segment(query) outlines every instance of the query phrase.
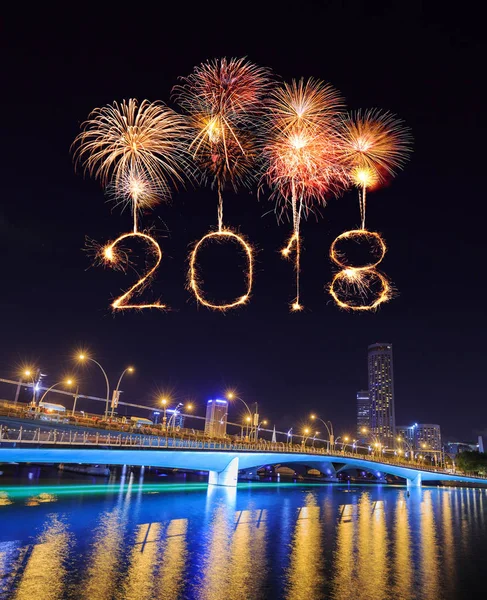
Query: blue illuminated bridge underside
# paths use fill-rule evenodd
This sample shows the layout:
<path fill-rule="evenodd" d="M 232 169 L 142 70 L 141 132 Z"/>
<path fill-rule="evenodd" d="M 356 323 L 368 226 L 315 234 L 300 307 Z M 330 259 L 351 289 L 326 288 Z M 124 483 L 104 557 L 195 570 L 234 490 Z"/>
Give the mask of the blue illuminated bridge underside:
<path fill-rule="evenodd" d="M 334 454 L 317 454 L 294 452 L 290 453 L 284 452 L 241 450 L 243 451 L 174 449 L 139 449 L 71 448 L 53 448 L 26 447 L 0 448 L 0 462 L 41 463 L 68 463 L 149 466 L 186 470 L 209 471 L 209 484 L 235 487 L 237 483 L 238 471 L 268 465 L 279 464 L 302 463 L 316 468 L 323 472 L 335 472 L 336 466 L 340 465 L 339 470 L 353 468 L 373 472 L 380 472 L 403 478 L 412 486 L 420 486 L 423 479 L 429 481 L 451 481 L 468 484 L 487 485 L 487 479 L 464 476 L 442 472 L 438 472 L 361 458 Z"/>

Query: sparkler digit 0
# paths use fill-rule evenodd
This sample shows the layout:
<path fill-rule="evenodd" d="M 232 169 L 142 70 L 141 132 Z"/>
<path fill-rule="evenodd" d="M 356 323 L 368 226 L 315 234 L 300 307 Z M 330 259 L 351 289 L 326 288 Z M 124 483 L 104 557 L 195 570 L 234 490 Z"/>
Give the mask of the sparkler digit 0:
<path fill-rule="evenodd" d="M 128 303 L 135 290 L 142 291 L 162 261 L 162 251 L 156 240 L 148 232 L 138 232 L 138 214 L 141 209 L 150 207 L 160 200 L 170 198 L 170 182 L 176 184 L 182 182 L 181 168 L 188 167 L 184 139 L 187 129 L 182 117 L 161 103 L 144 100 L 140 105 L 135 99 L 95 109 L 82 127 L 82 131 L 75 140 L 75 161 L 84 164 L 85 170 L 99 179 L 110 195 L 119 203 L 130 205 L 133 216 L 133 232 L 121 235 L 103 249 L 100 258 L 104 263 L 115 267 L 120 266 L 120 257 L 116 247 L 123 241 L 132 238 L 147 242 L 150 254 L 155 257 L 155 263 L 131 288 L 116 299 L 111 306 L 115 310 L 155 308 L 162 309 L 166 306 L 158 302 L 147 304 Z"/>
<path fill-rule="evenodd" d="M 203 180 L 210 181 L 212 187 L 217 187 L 218 201 L 217 216 L 218 230 L 207 234 L 196 243 L 190 256 L 189 287 L 194 293 L 197 301 L 209 308 L 225 311 L 245 303 L 249 298 L 252 286 L 253 270 L 252 248 L 246 240 L 223 224 L 223 190 L 226 183 L 230 183 L 236 191 L 240 185 L 247 185 L 252 179 L 252 168 L 256 155 L 253 133 L 262 108 L 262 101 L 269 84 L 269 71 L 242 59 L 229 59 L 224 58 L 204 63 L 194 69 L 193 73 L 182 79 L 182 83 L 174 89 L 177 101 L 188 114 L 193 134 L 188 149 L 202 172 Z M 242 247 L 248 265 L 246 273 L 247 292 L 233 302 L 218 304 L 208 301 L 202 291 L 198 280 L 197 255 L 201 246 L 212 241 L 224 241 L 233 240 Z"/>

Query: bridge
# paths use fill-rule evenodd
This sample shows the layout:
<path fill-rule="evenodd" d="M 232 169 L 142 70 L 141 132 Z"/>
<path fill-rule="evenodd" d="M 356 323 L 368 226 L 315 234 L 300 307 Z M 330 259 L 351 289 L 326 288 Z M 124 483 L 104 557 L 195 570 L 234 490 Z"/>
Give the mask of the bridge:
<path fill-rule="evenodd" d="M 322 472 L 335 473 L 337 464 L 339 472 L 352 467 L 366 471 L 384 473 L 406 479 L 408 486 L 421 486 L 423 480 L 432 481 L 450 481 L 467 484 L 487 485 L 487 478 L 466 476 L 418 465 L 396 457 L 386 458 L 382 456 L 363 456 L 354 452 L 289 444 L 278 442 L 259 441 L 255 443 L 237 443 L 184 439 L 166 436 L 103 433 L 32 429 L 21 429 L 13 435 L 0 429 L 0 462 L 96 464 L 144 466 L 152 466 L 185 470 L 209 471 L 209 484 L 236 487 L 239 471 L 266 465 L 301 463 L 318 469 Z"/>

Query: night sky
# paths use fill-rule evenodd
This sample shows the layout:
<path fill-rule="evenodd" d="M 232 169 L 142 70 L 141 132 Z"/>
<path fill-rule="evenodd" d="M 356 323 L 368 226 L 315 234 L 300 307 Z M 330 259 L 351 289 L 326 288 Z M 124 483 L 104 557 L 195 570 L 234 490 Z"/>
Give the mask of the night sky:
<path fill-rule="evenodd" d="M 2 263 L 0 377 L 12 377 L 22 362 L 36 361 L 52 384 L 72 369 L 75 348 L 85 347 L 108 369 L 113 385 L 124 366 L 134 363 L 138 374 L 124 383 L 124 400 L 150 405 L 160 391 L 171 391 L 176 401 L 192 397 L 203 415 L 206 400 L 234 386 L 248 403 L 259 401 L 260 413 L 283 430 L 304 423 L 311 410 L 334 422 L 337 432 L 355 432 L 355 392 L 367 386 L 367 345 L 379 341 L 394 345 L 396 423 L 439 422 L 445 437 L 469 439 L 487 427 L 485 334 L 486 330 L 485 151 L 486 126 L 483 72 L 486 47 L 483 24 L 464 2 L 450 14 L 444 3 L 346 2 L 299 2 L 289 11 L 282 2 L 209 4 L 152 9 L 149 4 L 134 5 L 130 12 L 79 9 L 79 13 L 48 10 L 7 14 L 3 26 L 2 163 L 3 171 L 0 237 Z M 398 288 L 398 296 L 375 313 L 342 313 L 324 290 L 333 273 L 327 252 L 337 234 L 359 225 L 358 202 L 353 191 L 329 202 L 318 221 L 312 218 L 303 224 L 302 299 L 306 311 L 290 314 L 288 306 L 294 295 L 293 266 L 278 254 L 290 232 L 289 223 L 277 223 L 267 191 L 257 197 L 256 190 L 225 194 L 225 222 L 245 234 L 258 249 L 252 301 L 245 307 L 223 315 L 198 306 L 185 284 L 189 246 L 216 225 L 216 194 L 208 188 L 186 188 L 141 218 L 145 227 L 153 227 L 165 257 L 147 298 L 159 297 L 174 310 L 112 315 L 109 302 L 131 280 L 129 276 L 91 265 L 85 237 L 104 243 L 131 229 L 131 216 L 108 203 L 99 184 L 75 171 L 69 147 L 92 108 L 131 97 L 168 102 L 178 76 L 189 74 L 197 63 L 220 56 L 245 56 L 286 79 L 314 76 L 329 82 L 342 92 L 350 109 L 381 107 L 397 114 L 411 127 L 415 141 L 411 161 L 389 186 L 368 195 L 368 227 L 381 232 L 390 247 L 381 267 Z M 230 248 L 218 247 L 205 263 L 206 285 L 221 297 L 239 286 L 238 269 Z M 104 379 L 94 366 L 80 372 L 82 392 L 104 396 Z M 241 409 L 236 406 L 230 416 L 236 419 Z"/>

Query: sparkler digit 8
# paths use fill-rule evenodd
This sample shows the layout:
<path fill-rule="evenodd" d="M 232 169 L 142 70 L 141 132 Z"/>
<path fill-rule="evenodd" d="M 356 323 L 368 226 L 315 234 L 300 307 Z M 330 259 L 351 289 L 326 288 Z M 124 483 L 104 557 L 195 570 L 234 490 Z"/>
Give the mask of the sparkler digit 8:
<path fill-rule="evenodd" d="M 106 263 L 116 267 L 121 259 L 115 248 L 123 241 L 133 237 L 147 243 L 155 258 L 155 264 L 131 288 L 116 299 L 111 305 L 114 310 L 156 308 L 164 310 L 165 306 L 159 302 L 148 304 L 136 304 L 128 302 L 134 292 L 143 289 L 162 261 L 162 252 L 158 242 L 148 233 L 138 231 L 138 212 L 153 205 L 160 200 L 170 198 L 170 183 L 182 183 L 181 169 L 190 166 L 185 151 L 184 137 L 188 129 L 183 118 L 160 102 L 151 103 L 145 100 L 139 105 L 136 99 L 121 102 L 95 109 L 82 126 L 82 130 L 75 140 L 75 161 L 81 163 L 90 174 L 99 179 L 110 195 L 119 203 L 130 205 L 133 216 L 133 232 L 122 235 L 105 247 L 100 258 Z"/>
<path fill-rule="evenodd" d="M 341 233 L 333 243 L 330 250 L 330 259 L 343 269 L 335 274 L 329 287 L 329 292 L 339 307 L 349 310 L 364 311 L 373 310 L 393 297 L 392 286 L 386 277 L 375 268 L 382 260 L 386 251 L 386 246 L 379 233 L 366 231 L 366 193 L 395 175 L 395 170 L 403 166 L 411 149 L 412 138 L 408 129 L 390 113 L 383 113 L 377 110 L 370 110 L 363 113 L 359 111 L 346 117 L 342 122 L 340 134 L 343 142 L 344 153 L 349 164 L 349 177 L 354 186 L 359 189 L 359 204 L 362 228 Z M 360 242 L 367 241 L 376 247 L 376 258 L 369 263 L 361 266 L 354 266 L 345 261 L 345 256 L 337 251 L 337 244 L 345 240 Z M 375 300 L 366 301 L 375 288 Z"/>
<path fill-rule="evenodd" d="M 329 292 L 339 307 L 345 309 L 363 311 L 376 309 L 381 304 L 389 300 L 392 296 L 392 287 L 387 278 L 375 268 L 382 260 L 387 250 L 385 243 L 380 234 L 362 229 L 345 231 L 335 239 L 330 250 L 330 257 L 335 264 L 343 269 L 335 274 L 329 287 Z M 360 243 L 364 242 L 369 243 L 371 250 L 372 260 L 361 265 L 352 266 L 346 259 L 345 254 L 338 249 L 339 243 L 349 241 Z M 374 289 L 377 298 L 367 303 L 368 297 Z"/>
<path fill-rule="evenodd" d="M 252 286 L 253 270 L 252 248 L 246 240 L 223 224 L 223 190 L 226 183 L 230 183 L 236 191 L 240 185 L 248 185 L 252 179 L 252 168 L 256 155 L 253 133 L 261 112 L 263 97 L 270 83 L 268 70 L 257 66 L 243 59 L 230 59 L 222 58 L 201 64 L 174 89 L 176 99 L 189 116 L 192 138 L 189 144 L 189 151 L 201 170 L 204 182 L 209 180 L 212 187 L 216 187 L 218 196 L 217 220 L 218 230 L 207 234 L 196 243 L 190 256 L 188 277 L 189 287 L 194 293 L 197 301 L 209 308 L 224 311 L 245 303 L 249 298 Z M 243 248 L 248 267 L 246 272 L 247 292 L 233 302 L 218 304 L 208 301 L 202 291 L 198 280 L 197 255 L 201 246 L 212 241 L 228 241 L 235 241 Z"/>

